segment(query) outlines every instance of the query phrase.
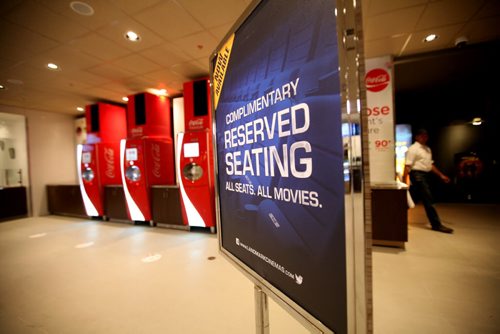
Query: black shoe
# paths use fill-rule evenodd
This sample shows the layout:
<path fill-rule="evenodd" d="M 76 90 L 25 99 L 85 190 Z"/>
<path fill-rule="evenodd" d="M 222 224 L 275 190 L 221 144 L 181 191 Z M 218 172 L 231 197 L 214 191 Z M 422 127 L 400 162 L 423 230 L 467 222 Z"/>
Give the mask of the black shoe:
<path fill-rule="evenodd" d="M 432 230 L 441 232 L 445 233 L 449 233 L 449 234 L 453 233 L 454 230 L 451 228 L 449 228 L 443 225 L 439 225 L 441 226 L 433 227 L 432 226 Z"/>

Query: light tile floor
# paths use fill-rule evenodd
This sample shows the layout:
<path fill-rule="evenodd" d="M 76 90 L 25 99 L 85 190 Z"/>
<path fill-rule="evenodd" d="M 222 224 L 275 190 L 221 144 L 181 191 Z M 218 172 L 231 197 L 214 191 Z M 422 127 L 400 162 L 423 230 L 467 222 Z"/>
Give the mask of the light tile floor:
<path fill-rule="evenodd" d="M 0 333 L 152 333 L 255 333 L 253 284 L 219 254 L 216 236 L 208 233 L 180 231 L 50 216 L 11 221 L 0 224 Z M 274 333 L 308 333 L 293 318 L 271 301 L 270 314 Z M 209 260 L 213 255 L 217 259 Z"/>
<path fill-rule="evenodd" d="M 253 284 L 218 254 L 216 235 L 200 232 L 188 232 L 50 216 L 0 223 L 0 333 L 255 333 Z M 435 232 L 426 227 L 423 210 L 419 207 L 410 211 L 409 241 L 406 250 L 374 247 L 374 321 L 376 334 L 407 333 L 500 333 L 499 315 L 500 311 L 500 206 L 439 205 L 438 209 L 444 221 L 456 231 L 452 236 Z M 278 306 L 270 300 L 270 319 L 271 333 L 308 333 L 305 329 Z"/>
<path fill-rule="evenodd" d="M 374 247 L 373 254 L 374 280 L 374 323 L 375 333 L 385 334 L 402 333 L 500 333 L 500 205 L 474 205 L 440 204 L 437 208 L 443 222 L 447 226 L 454 228 L 455 233 L 451 235 L 429 230 L 423 207 L 419 206 L 409 211 L 409 240 L 405 251 L 390 248 Z"/>

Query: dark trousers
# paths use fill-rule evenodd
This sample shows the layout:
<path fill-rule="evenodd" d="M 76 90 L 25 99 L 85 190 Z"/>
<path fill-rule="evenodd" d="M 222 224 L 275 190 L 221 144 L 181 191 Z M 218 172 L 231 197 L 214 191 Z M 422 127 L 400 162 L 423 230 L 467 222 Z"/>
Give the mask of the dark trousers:
<path fill-rule="evenodd" d="M 430 172 L 415 171 L 411 171 L 410 174 L 411 186 L 417 191 L 421 198 L 424 206 L 427 217 L 433 228 L 438 228 L 441 224 L 438 214 L 433 204 L 434 204 L 430 188 L 429 182 Z"/>

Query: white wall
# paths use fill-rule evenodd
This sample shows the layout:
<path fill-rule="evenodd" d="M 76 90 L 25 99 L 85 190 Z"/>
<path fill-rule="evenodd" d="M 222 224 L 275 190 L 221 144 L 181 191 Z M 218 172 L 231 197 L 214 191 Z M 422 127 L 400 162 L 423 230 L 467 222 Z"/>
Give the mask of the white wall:
<path fill-rule="evenodd" d="M 76 165 L 76 158 L 74 128 L 74 118 L 73 116 L 28 109 L 0 105 L 0 112 L 18 114 L 26 116 L 28 131 L 28 153 L 32 210 L 32 216 L 38 216 L 48 214 L 46 185 L 51 184 L 78 184 Z"/>

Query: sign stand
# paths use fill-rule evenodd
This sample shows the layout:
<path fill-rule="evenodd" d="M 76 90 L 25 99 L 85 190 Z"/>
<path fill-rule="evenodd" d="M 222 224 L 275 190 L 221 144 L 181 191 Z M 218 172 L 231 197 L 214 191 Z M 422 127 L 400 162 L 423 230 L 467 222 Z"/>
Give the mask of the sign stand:
<path fill-rule="evenodd" d="M 260 286 L 254 285 L 255 309 L 256 330 L 256 334 L 270 334 L 269 321 L 269 315 L 268 300 L 267 296 Z"/>
<path fill-rule="evenodd" d="M 312 334 L 317 334 L 334 333 L 322 328 L 320 324 L 316 320 L 312 320 L 310 317 L 306 317 L 297 312 L 293 307 L 281 298 L 273 296 L 272 291 L 265 292 L 266 288 L 255 283 L 254 288 L 255 312 L 256 330 L 256 334 L 270 334 L 269 308 L 268 299 L 268 295 L 290 315 Z"/>
<path fill-rule="evenodd" d="M 345 334 L 369 334 L 373 332 L 371 306 L 371 239 L 369 183 L 366 119 L 363 113 L 366 108 L 365 92 L 360 80 L 364 75 L 363 43 L 361 37 L 361 9 L 358 0 L 326 0 L 318 1 L 300 0 L 277 1 L 253 0 L 243 15 L 230 30 L 210 58 L 215 153 L 217 224 L 220 252 L 254 283 L 256 334 L 270 334 L 268 296 L 312 333 Z"/>

